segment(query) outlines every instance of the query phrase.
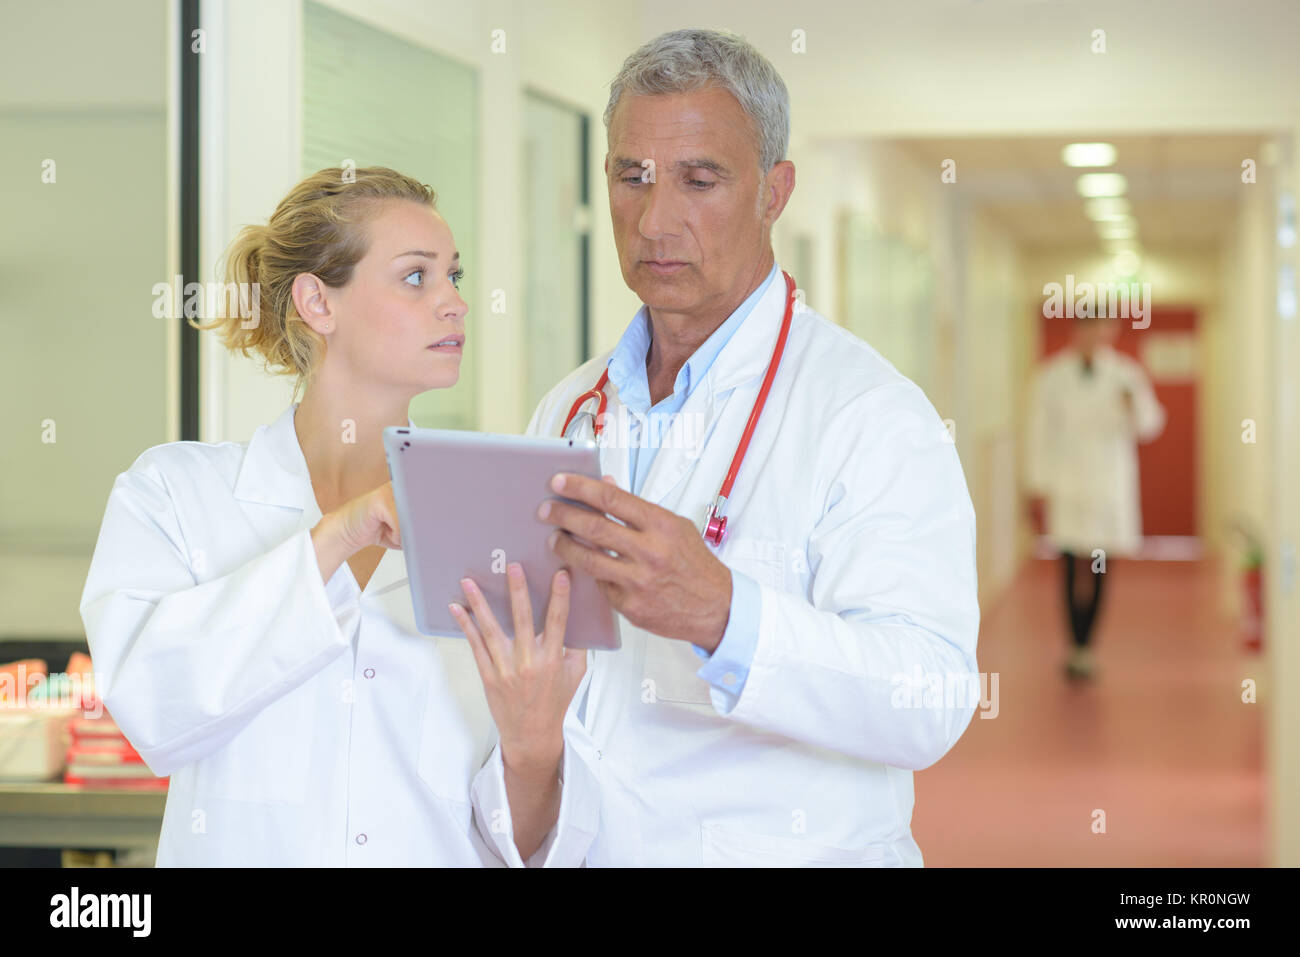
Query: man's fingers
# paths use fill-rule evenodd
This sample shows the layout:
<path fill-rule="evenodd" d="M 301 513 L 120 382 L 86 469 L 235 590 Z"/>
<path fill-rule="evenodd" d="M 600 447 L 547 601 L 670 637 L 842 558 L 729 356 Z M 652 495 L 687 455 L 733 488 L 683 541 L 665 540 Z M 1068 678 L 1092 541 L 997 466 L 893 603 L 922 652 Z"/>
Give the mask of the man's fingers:
<path fill-rule="evenodd" d="M 546 500 L 539 509 L 539 516 L 542 520 L 565 530 L 595 545 L 612 550 L 622 555 L 635 556 L 641 551 L 637 546 L 637 532 L 608 518 L 602 513 L 576 505 L 554 500 Z"/>
<path fill-rule="evenodd" d="M 569 533 L 557 529 L 551 536 L 551 546 L 556 555 L 570 568 L 581 570 L 599 581 L 610 581 L 622 584 L 627 580 L 627 571 L 630 565 L 625 559 L 609 557 L 602 549 L 588 547 L 575 541 Z"/>
<path fill-rule="evenodd" d="M 643 529 L 652 521 L 657 507 L 632 494 L 621 489 L 614 483 L 572 473 L 559 473 L 552 478 L 551 489 L 567 498 L 582 502 L 601 512 L 611 515 L 638 530 Z"/>

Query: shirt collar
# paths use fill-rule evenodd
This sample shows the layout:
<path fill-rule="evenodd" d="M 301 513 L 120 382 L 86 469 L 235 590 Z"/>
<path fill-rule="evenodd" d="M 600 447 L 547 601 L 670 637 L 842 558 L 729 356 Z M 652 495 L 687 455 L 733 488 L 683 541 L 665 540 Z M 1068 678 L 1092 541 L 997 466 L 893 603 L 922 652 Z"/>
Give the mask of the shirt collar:
<path fill-rule="evenodd" d="M 611 354 L 608 364 L 609 378 L 618 391 L 619 400 L 632 411 L 647 412 L 651 406 L 646 361 L 652 338 L 652 330 L 647 307 L 643 304 Z M 717 329 L 699 346 L 679 371 L 675 380 L 673 394 L 683 393 L 687 397 L 694 391 L 728 342 L 768 289 L 780 271 L 775 261 L 766 277 Z"/>

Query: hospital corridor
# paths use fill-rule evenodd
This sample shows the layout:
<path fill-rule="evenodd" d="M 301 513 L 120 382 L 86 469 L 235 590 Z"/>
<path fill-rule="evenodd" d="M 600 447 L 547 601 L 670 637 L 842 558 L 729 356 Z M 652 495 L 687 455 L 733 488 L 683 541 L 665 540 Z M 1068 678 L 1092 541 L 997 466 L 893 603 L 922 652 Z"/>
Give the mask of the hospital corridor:
<path fill-rule="evenodd" d="M 1285 869 L 1300 866 L 1300 533 L 1300 57 L 1300 5 L 1289 0 L 873 0 L 869 2 L 502 0 L 0 0 L 0 820 L 0 870 L 241 867 L 918 867 L 945 869 Z M 1184 890 L 1163 876 L 1124 887 Z"/>

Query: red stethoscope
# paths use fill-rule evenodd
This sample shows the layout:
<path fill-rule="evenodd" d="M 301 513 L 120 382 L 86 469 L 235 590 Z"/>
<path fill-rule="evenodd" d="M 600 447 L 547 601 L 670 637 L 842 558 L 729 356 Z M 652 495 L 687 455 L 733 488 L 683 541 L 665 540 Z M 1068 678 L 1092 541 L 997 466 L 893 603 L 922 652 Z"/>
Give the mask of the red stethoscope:
<path fill-rule="evenodd" d="M 721 545 L 727 524 L 727 516 L 721 515 L 730 494 L 752 435 L 766 400 L 783 352 L 791 322 L 796 295 L 796 285 L 791 276 L 783 271 L 787 292 L 784 315 L 775 346 L 761 387 L 724 481 L 710 510 L 703 532 L 704 539 L 716 547 Z M 607 368 L 594 387 L 578 397 L 572 405 L 562 429 L 562 435 L 567 436 L 570 426 L 579 415 L 592 419 L 593 432 L 598 439 L 601 434 L 607 402 L 604 388 L 609 379 Z M 590 398 L 598 401 L 596 414 L 579 411 Z"/>

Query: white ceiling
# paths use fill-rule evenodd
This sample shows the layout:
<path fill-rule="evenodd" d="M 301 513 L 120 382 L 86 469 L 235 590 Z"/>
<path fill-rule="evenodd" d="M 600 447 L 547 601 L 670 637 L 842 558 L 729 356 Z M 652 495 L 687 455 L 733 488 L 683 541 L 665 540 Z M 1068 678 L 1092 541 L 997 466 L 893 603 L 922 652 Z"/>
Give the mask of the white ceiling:
<path fill-rule="evenodd" d="M 1260 175 L 1267 175 L 1268 156 L 1261 136 L 1242 134 L 1216 135 L 1114 136 L 1096 132 L 1079 137 L 917 138 L 894 140 L 918 165 L 938 171 L 947 158 L 955 162 L 958 189 L 1024 244 L 1039 246 L 1073 246 L 1094 240 L 1097 231 L 1084 214 L 1084 201 L 1075 190 L 1078 175 L 1091 171 L 1121 172 L 1128 180 L 1127 194 L 1142 244 L 1172 247 L 1209 247 L 1217 244 L 1243 190 L 1252 188 L 1241 180 L 1242 160 L 1255 159 Z M 1076 141 L 1113 143 L 1118 153 L 1114 165 L 1094 170 L 1066 167 L 1060 158 L 1063 146 Z"/>
<path fill-rule="evenodd" d="M 770 56 L 791 90 L 795 137 L 962 135 L 1070 135 L 1082 130 L 1189 132 L 1250 131 L 1295 126 L 1300 120 L 1300 2 L 1290 0 L 797 0 L 644 0 L 639 9 L 644 37 L 687 25 L 735 30 Z M 1105 30 L 1106 52 L 1092 53 L 1093 30 Z M 792 50 L 794 31 L 803 31 L 806 53 Z M 625 8 L 607 5 L 607 17 Z"/>

